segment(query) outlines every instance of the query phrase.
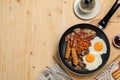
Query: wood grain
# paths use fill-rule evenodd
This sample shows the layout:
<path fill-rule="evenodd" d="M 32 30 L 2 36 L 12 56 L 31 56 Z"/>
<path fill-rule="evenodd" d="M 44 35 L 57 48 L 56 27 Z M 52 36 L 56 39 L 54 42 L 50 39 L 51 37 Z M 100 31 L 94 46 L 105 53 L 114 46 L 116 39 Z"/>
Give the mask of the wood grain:
<path fill-rule="evenodd" d="M 91 20 L 87 21 L 82 20 L 78 18 L 74 15 L 73 8 L 73 6 L 74 0 L 0 0 L 0 80 L 35 80 L 38 76 L 45 68 L 47 66 L 52 66 L 55 62 L 52 57 L 55 52 L 57 52 L 57 51 L 59 40 L 64 31 L 71 26 L 78 23 L 82 23 L 83 22 L 88 23 L 94 20 L 103 18 L 108 10 L 109 10 L 114 1 L 115 0 L 100 0 L 101 4 L 102 5 L 101 10 L 97 17 Z M 113 16 L 110 21 L 112 21 L 105 30 L 105 32 L 109 38 L 110 43 L 112 39 L 113 35 L 120 32 L 120 27 L 119 29 L 120 21 L 120 7 L 115 14 Z M 111 45 L 111 53 L 109 61 L 113 60 L 118 54 L 120 50 L 113 47 L 111 42 Z M 75 80 L 79 79 L 83 80 L 87 80 L 88 77 L 84 77 L 73 75 L 75 78 Z M 91 79 L 95 76 L 90 76 L 89 80 L 90 79 Z"/>

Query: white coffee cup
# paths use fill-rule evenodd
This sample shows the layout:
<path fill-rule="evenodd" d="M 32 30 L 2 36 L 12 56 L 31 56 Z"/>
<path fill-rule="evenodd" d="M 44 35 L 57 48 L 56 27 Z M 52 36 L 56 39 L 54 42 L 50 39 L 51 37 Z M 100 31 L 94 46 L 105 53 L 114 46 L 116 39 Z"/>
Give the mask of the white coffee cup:
<path fill-rule="evenodd" d="M 89 0 L 87 1 L 92 1 L 90 2 L 86 2 L 87 0 L 80 0 L 79 3 L 79 8 L 82 12 L 86 13 L 90 13 L 91 12 L 94 10 L 96 4 L 96 0 Z"/>

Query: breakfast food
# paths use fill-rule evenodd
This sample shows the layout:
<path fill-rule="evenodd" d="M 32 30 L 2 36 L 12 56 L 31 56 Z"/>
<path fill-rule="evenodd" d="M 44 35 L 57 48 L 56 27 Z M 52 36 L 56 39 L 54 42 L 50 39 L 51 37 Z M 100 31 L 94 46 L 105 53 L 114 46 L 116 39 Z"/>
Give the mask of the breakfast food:
<path fill-rule="evenodd" d="M 77 55 L 76 50 L 75 48 L 72 48 L 72 53 L 73 63 L 74 65 L 78 65 L 78 59 Z"/>
<path fill-rule="evenodd" d="M 74 67 L 75 70 L 93 70 L 99 67 L 102 63 L 102 59 L 101 55 L 106 53 L 107 51 L 106 45 L 104 41 L 101 38 L 96 35 L 96 32 L 90 29 L 85 29 L 77 28 L 72 31 L 74 32 L 69 33 L 65 38 L 66 44 L 67 42 L 65 56 L 66 61 L 69 65 Z"/>
<path fill-rule="evenodd" d="M 67 42 L 67 47 L 65 57 L 67 60 L 70 56 L 71 49 L 70 46 L 70 41 Z"/>
<path fill-rule="evenodd" d="M 120 80 L 120 68 L 118 68 L 118 69 L 112 72 L 112 75 L 115 80 Z"/>
<path fill-rule="evenodd" d="M 92 45 L 89 47 L 90 52 L 95 52 L 101 54 L 105 54 L 107 51 L 107 47 L 105 43 L 101 38 L 96 36 L 93 40 L 90 41 Z"/>
<path fill-rule="evenodd" d="M 92 52 L 94 53 L 89 53 L 83 57 L 83 60 L 86 65 L 86 69 L 90 70 L 94 70 L 95 69 L 102 64 L 102 59 L 100 54 L 96 53 Z"/>

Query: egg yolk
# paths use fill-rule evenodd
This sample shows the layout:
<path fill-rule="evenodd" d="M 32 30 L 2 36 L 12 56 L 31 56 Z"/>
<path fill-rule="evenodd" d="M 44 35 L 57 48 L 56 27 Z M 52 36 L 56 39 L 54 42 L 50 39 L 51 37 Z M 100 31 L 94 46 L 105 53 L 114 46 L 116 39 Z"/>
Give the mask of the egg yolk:
<path fill-rule="evenodd" d="M 90 54 L 87 54 L 85 58 L 87 62 L 91 63 L 92 62 L 93 62 L 95 58 L 94 55 L 89 53 Z"/>
<path fill-rule="evenodd" d="M 96 42 L 94 46 L 95 50 L 98 51 L 102 50 L 103 48 L 103 44 L 100 42 Z"/>

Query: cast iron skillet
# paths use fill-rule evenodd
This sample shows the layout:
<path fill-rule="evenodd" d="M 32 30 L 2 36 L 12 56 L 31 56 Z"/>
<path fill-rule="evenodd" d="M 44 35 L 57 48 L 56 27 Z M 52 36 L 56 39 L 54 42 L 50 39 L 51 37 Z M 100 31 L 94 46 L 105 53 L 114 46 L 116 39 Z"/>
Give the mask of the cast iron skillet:
<path fill-rule="evenodd" d="M 65 32 L 62 36 L 60 40 L 58 50 L 58 54 L 62 62 L 68 69 L 74 73 L 79 74 L 89 74 L 95 72 L 103 67 L 106 63 L 109 57 L 110 53 L 110 46 L 109 41 L 107 37 L 103 31 L 101 30 L 106 27 L 107 23 L 112 16 L 119 7 L 120 5 L 120 3 L 118 3 L 118 0 L 116 0 L 114 4 L 110 10 L 106 15 L 98 24 L 98 26 L 96 26 L 89 24 L 84 23 L 75 25 L 71 27 L 67 30 Z M 66 45 L 65 38 L 69 33 L 73 32 L 73 31 L 75 28 L 88 29 L 94 30 L 96 32 L 97 36 L 98 36 L 102 39 L 103 39 L 106 44 L 107 48 L 107 52 L 105 54 L 101 55 L 103 62 L 102 63 L 97 69 L 93 70 L 75 70 L 72 65 L 71 67 L 66 61 L 65 57 Z"/>

